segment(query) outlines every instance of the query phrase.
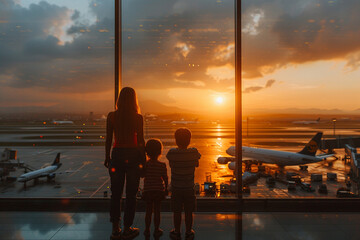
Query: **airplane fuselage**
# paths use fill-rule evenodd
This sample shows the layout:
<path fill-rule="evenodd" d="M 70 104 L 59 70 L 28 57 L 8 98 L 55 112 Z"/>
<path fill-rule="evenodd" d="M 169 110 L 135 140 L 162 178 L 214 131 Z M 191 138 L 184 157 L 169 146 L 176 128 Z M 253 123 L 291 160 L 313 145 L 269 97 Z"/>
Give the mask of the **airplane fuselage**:
<path fill-rule="evenodd" d="M 246 158 L 256 159 L 259 162 L 271 164 L 276 164 L 282 166 L 300 165 L 318 162 L 323 159 L 315 156 L 311 156 L 293 152 L 289 152 L 274 150 L 260 148 L 246 147 L 242 146 L 242 155 L 243 159 Z M 227 153 L 232 156 L 235 156 L 235 146 L 228 148 Z"/>
<path fill-rule="evenodd" d="M 41 177 L 46 177 L 50 174 L 56 171 L 61 165 L 61 164 L 57 165 L 53 165 L 40 169 L 27 173 L 26 173 L 22 175 L 18 178 L 18 182 L 24 182 Z"/>
<path fill-rule="evenodd" d="M 298 153 L 291 152 L 279 151 L 267 149 L 256 148 L 242 147 L 243 157 L 247 157 L 256 159 L 261 162 L 268 163 L 276 164 L 282 166 L 299 165 L 317 162 L 323 160 L 316 157 L 311 156 Z"/>
<path fill-rule="evenodd" d="M 171 124 L 179 124 L 179 125 L 181 124 L 185 125 L 190 124 L 196 124 L 199 122 L 195 121 L 172 121 Z"/>
<path fill-rule="evenodd" d="M 292 123 L 295 124 L 302 124 L 306 125 L 311 124 L 317 124 L 320 122 L 316 121 L 296 121 Z"/>

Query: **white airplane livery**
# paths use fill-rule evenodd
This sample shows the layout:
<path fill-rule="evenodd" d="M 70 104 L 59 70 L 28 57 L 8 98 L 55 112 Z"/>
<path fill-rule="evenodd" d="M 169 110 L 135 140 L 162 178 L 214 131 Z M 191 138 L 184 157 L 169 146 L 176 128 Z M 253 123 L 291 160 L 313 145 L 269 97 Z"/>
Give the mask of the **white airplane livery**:
<path fill-rule="evenodd" d="M 260 148 L 246 147 L 243 146 L 242 149 L 243 162 L 260 163 L 276 164 L 280 166 L 302 165 L 312 163 L 318 162 L 328 157 L 333 156 L 333 154 L 325 154 L 315 155 L 319 147 L 322 136 L 322 132 L 318 132 L 305 146 L 300 152 L 290 152 L 273 150 Z M 225 164 L 229 163 L 228 167 L 233 170 L 235 169 L 235 157 L 218 157 L 218 164 Z M 225 151 L 231 156 L 235 156 L 235 146 L 232 146 Z"/>
<path fill-rule="evenodd" d="M 315 120 L 307 120 L 297 121 L 291 122 L 294 124 L 302 124 L 306 125 L 311 124 L 318 124 L 320 122 L 320 118 L 319 118 Z"/>
<path fill-rule="evenodd" d="M 51 122 L 54 124 L 59 124 L 57 125 L 66 124 L 74 124 L 74 122 L 73 121 L 65 120 L 55 120 Z"/>
<path fill-rule="evenodd" d="M 52 165 L 48 166 L 44 168 L 29 172 L 24 174 L 19 177 L 17 181 L 20 182 L 24 182 L 25 185 L 26 183 L 26 182 L 31 180 L 33 179 L 37 179 L 41 177 L 47 177 L 49 180 L 54 178 L 56 174 L 54 172 L 61 167 L 62 163 L 60 163 L 60 153 L 58 153 Z"/>
<path fill-rule="evenodd" d="M 259 179 L 259 175 L 258 174 L 245 171 L 242 176 L 242 179 L 243 185 L 246 185 L 254 182 L 258 180 Z"/>
<path fill-rule="evenodd" d="M 183 124 L 184 125 L 191 124 L 195 124 L 199 123 L 198 120 L 198 119 L 187 121 L 183 119 L 179 120 L 176 120 L 171 122 L 171 124 L 179 125 Z"/>

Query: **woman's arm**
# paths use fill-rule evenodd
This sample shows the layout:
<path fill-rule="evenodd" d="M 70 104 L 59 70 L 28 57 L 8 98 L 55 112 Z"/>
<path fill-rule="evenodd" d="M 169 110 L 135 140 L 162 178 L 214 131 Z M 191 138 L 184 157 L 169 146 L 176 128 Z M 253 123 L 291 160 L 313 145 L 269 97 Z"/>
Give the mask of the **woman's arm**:
<path fill-rule="evenodd" d="M 137 136 L 137 142 L 140 152 L 141 156 L 140 163 L 141 174 L 140 172 L 141 177 L 145 177 L 145 173 L 146 169 L 145 168 L 146 162 L 145 143 L 143 129 L 143 119 L 142 115 L 139 114 L 137 120 L 136 128 Z"/>
<path fill-rule="evenodd" d="M 136 131 L 137 131 L 137 143 L 139 147 L 145 147 L 144 133 L 143 128 L 143 119 L 142 115 L 138 115 L 138 119 Z"/>
<path fill-rule="evenodd" d="M 106 130 L 106 135 L 105 152 L 105 159 L 104 164 L 107 169 L 109 166 L 110 158 L 110 154 L 113 138 L 113 117 L 113 112 L 110 112 L 107 117 Z"/>

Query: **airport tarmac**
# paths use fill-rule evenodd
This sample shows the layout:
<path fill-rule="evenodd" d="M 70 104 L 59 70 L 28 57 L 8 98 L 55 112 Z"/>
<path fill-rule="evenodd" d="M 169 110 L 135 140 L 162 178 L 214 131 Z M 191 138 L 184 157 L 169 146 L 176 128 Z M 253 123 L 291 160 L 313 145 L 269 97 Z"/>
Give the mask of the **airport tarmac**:
<path fill-rule="evenodd" d="M 25 189 L 22 183 L 0 182 L 0 197 L 84 197 L 88 198 L 103 197 L 106 190 L 110 196 L 110 185 L 107 170 L 103 165 L 104 155 L 104 139 L 105 131 L 104 126 L 84 125 L 58 126 L 25 125 L 7 126 L 1 125 L 0 130 L 0 151 L 7 147 L 17 150 L 19 159 L 34 168 L 40 168 L 52 162 L 59 151 L 60 151 L 62 167 L 57 171 L 55 182 L 47 182 L 46 178 L 39 180 L 37 184 L 30 180 Z M 226 176 L 233 173 L 228 167 L 217 163 L 217 157 L 226 155 L 225 151 L 229 146 L 234 145 L 234 126 L 227 124 L 194 124 L 185 126 L 192 130 L 193 136 L 191 146 L 197 148 L 202 155 L 199 168 L 195 172 L 196 177 L 195 182 L 202 184 L 211 174 L 211 180 L 217 182 L 218 188 L 221 183 L 229 180 Z M 260 178 L 257 183 L 250 186 L 251 193 L 243 197 L 258 198 L 335 197 L 336 189 L 345 185 L 345 170 L 349 171 L 349 166 L 340 160 L 334 160 L 331 167 L 325 162 L 310 164 L 307 172 L 299 170 L 299 166 L 285 167 L 284 171 L 298 172 L 306 182 L 310 182 L 310 173 L 321 173 L 330 193 L 325 196 L 317 192 L 309 193 L 302 191 L 298 186 L 296 191 L 289 193 L 285 184 L 277 182 L 274 188 L 269 188 L 265 182 L 265 178 Z M 282 123 L 269 125 L 257 125 L 253 124 L 247 137 L 245 130 L 243 141 L 244 145 L 288 151 L 299 151 L 317 131 L 323 131 L 326 137 L 331 136 L 333 129 L 329 126 L 306 126 L 296 127 Z M 165 156 L 168 150 L 175 145 L 173 137 L 174 130 L 182 126 L 167 124 L 147 124 L 144 131 L 146 139 L 153 138 L 160 138 L 164 144 L 163 154 L 160 160 L 167 163 Z M 337 129 L 338 133 L 344 135 L 357 135 L 359 130 L 358 125 L 352 129 Z M 338 182 L 326 182 L 326 172 L 332 172 L 337 174 Z M 24 173 L 23 168 L 9 174 L 16 177 Z M 278 167 L 274 165 L 268 165 L 271 172 L 279 171 Z M 343 157 L 343 150 L 339 150 L 336 155 Z M 316 190 L 319 183 L 312 183 Z M 170 169 L 168 165 L 168 174 L 170 178 Z"/>
<path fill-rule="evenodd" d="M 56 172 L 55 182 L 47 182 L 46 178 L 40 179 L 35 185 L 33 180 L 28 182 L 25 190 L 22 183 L 13 182 L 13 183 L 4 182 L 0 183 L 0 196 L 3 197 L 103 197 L 104 191 L 109 191 L 109 176 L 107 170 L 103 164 L 105 154 L 104 147 L 99 146 L 73 147 L 20 147 L 12 148 L 18 150 L 18 158 L 33 168 L 37 169 L 51 164 L 58 152 L 61 152 L 60 161 L 62 164 L 61 168 Z M 212 173 L 212 180 L 219 181 L 220 176 L 229 174 L 233 171 L 227 169 L 227 166 L 222 165 L 218 166 L 216 160 L 218 155 L 206 155 L 201 158 L 200 167 L 196 171 L 196 182 L 202 182 L 206 180 L 206 175 Z M 164 153 L 160 159 L 167 164 L 169 178 L 170 176 L 170 170 L 165 155 L 171 146 L 164 146 Z M 19 176 L 24 173 L 24 169 L 19 169 L 15 172 L 11 172 L 10 176 Z"/>

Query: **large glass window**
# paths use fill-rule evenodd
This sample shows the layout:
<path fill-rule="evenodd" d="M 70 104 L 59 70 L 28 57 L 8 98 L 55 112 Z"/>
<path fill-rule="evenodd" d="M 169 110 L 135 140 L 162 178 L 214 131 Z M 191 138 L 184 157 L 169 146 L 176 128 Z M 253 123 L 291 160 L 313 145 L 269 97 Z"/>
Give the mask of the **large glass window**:
<path fill-rule="evenodd" d="M 355 11 L 358 3 L 337 1 L 258 1 L 242 0 L 242 35 L 243 86 L 243 180 L 250 190 L 244 197 L 267 198 L 336 197 L 340 187 L 342 196 L 358 195 L 358 157 L 356 149 L 360 142 L 357 137 L 358 113 L 356 104 L 359 51 L 356 43 L 359 19 Z M 103 165 L 106 112 L 113 110 L 114 96 L 115 20 L 114 1 L 86 0 L 73 1 L 39 0 L 24 1 L 7 0 L 0 2 L 0 141 L 2 156 L 0 164 L 0 174 L 4 180 L 0 186 L 2 197 L 78 197 L 101 197 L 108 191 L 109 177 Z M 233 176 L 234 162 L 235 131 L 234 36 L 234 0 L 207 1 L 143 1 L 122 1 L 121 19 L 122 51 L 121 86 L 130 86 L 136 88 L 145 120 L 145 138 L 160 138 L 164 145 L 162 161 L 167 162 L 165 155 L 175 144 L 173 133 L 178 128 L 187 126 L 193 133 L 191 146 L 198 148 L 203 157 L 195 174 L 201 196 L 232 197 L 236 188 Z M 50 165 L 59 151 L 62 165 L 55 177 L 27 184 L 27 188 L 14 180 L 22 174 Z M 216 183 L 216 192 L 204 191 Z M 325 187 L 329 194 L 323 194 Z M 16 157 L 11 150 L 17 151 Z"/>
<path fill-rule="evenodd" d="M 84 197 L 95 196 L 99 187 L 107 180 L 107 173 L 102 164 L 104 156 L 105 115 L 114 108 L 114 1 L 87 0 L 65 1 L 50 0 L 44 1 L 33 0 L 25 1 L 6 0 L 0 2 L 0 143 L 1 158 L 0 171 L 3 180 L 0 184 L 0 197 Z M 51 165 L 56 156 L 59 152 L 62 165 L 55 173 L 57 177 L 40 179 L 35 183 L 28 181 L 25 188 L 23 183 L 13 181 L 25 173 Z M 17 156 L 13 156 L 6 148 L 17 151 Z M 20 161 L 20 166 L 15 165 Z"/>
<path fill-rule="evenodd" d="M 225 165 L 217 164 L 217 158 L 225 154 L 228 147 L 235 144 L 234 139 L 234 105 L 235 101 L 234 68 L 234 1 L 230 0 L 220 1 L 209 1 L 205 0 L 197 1 L 174 1 L 160 0 L 150 1 L 123 1 L 122 20 L 122 70 L 122 86 L 132 86 L 137 90 L 140 101 L 140 106 L 145 118 L 145 139 L 158 138 L 165 144 L 161 160 L 167 163 L 166 154 L 170 148 L 175 147 L 174 133 L 177 128 L 186 127 L 192 131 L 192 138 L 190 147 L 196 147 L 201 154 L 200 164 L 195 173 L 195 181 L 200 188 L 200 195 L 219 196 L 220 184 L 225 182 L 229 184 L 234 172 Z M 204 192 L 210 182 L 216 182 L 218 192 Z M 168 165 L 168 171 L 170 176 L 170 169 Z"/>
<path fill-rule="evenodd" d="M 244 125 L 243 144 L 248 147 L 243 153 L 243 161 L 249 163 L 246 171 L 261 172 L 261 176 L 257 183 L 250 187 L 251 193 L 243 196 L 259 198 L 334 198 L 338 196 L 351 196 L 358 193 L 357 180 L 357 154 L 345 161 L 344 145 L 358 146 L 358 130 L 357 92 L 359 69 L 359 48 L 357 42 L 360 19 L 355 9 L 359 8 L 359 3 L 355 1 L 260 1 L 242 0 L 242 30 Z M 256 162 L 250 166 L 249 159 L 264 162 L 262 166 L 256 167 Z M 336 194 L 341 187 L 343 192 Z"/>

